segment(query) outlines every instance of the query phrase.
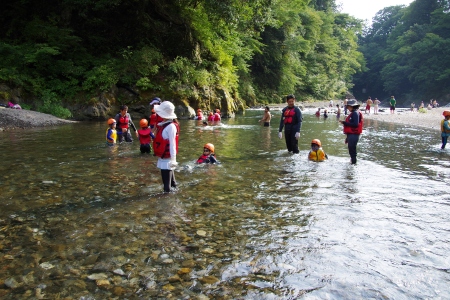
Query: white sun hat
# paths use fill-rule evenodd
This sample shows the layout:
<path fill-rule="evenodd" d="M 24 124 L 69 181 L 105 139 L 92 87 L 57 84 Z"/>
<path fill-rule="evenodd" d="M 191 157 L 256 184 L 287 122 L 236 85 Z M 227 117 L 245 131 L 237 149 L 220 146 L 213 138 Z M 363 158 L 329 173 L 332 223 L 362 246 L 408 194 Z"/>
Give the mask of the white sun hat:
<path fill-rule="evenodd" d="M 177 117 L 175 113 L 174 112 L 175 108 L 173 104 L 169 101 L 164 101 L 159 105 L 155 105 L 154 108 L 156 113 L 161 117 L 165 119 L 176 119 Z"/>

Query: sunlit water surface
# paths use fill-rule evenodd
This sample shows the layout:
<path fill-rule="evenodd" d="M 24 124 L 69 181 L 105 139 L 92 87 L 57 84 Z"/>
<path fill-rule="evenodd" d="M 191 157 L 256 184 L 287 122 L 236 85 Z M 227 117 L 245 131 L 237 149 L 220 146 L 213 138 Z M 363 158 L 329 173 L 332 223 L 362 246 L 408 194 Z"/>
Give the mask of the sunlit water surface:
<path fill-rule="evenodd" d="M 333 116 L 318 119 L 310 113 L 305 112 L 298 156 L 288 154 L 283 141 L 277 138 L 279 115 L 277 111 L 270 128 L 261 127 L 258 122 L 263 111 L 247 111 L 245 115 L 224 121 L 221 126 L 204 126 L 195 121 L 181 120 L 180 150 L 177 159 L 180 165 L 176 172 L 179 189 L 174 193 L 162 195 L 162 185 L 155 157 L 140 154 L 138 141 L 109 148 L 104 145 L 105 123 L 84 123 L 51 128 L 0 132 L 2 154 L 0 210 L 0 297 L 7 299 L 46 297 L 50 299 L 68 297 L 79 299 L 127 298 L 224 299 L 399 299 L 450 299 L 450 217 L 449 174 L 450 150 L 440 151 L 440 133 L 368 120 L 360 142 L 357 166 L 350 164 L 341 127 Z M 330 159 L 322 164 L 306 160 L 312 138 L 320 138 Z M 214 143 L 220 165 L 194 165 L 206 142 Z"/>

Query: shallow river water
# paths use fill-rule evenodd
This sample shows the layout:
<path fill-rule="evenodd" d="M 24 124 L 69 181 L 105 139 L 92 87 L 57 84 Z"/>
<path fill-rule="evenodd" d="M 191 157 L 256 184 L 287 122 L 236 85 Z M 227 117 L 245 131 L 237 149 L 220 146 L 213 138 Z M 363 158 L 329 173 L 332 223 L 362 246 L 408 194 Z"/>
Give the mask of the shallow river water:
<path fill-rule="evenodd" d="M 176 176 L 180 188 L 174 193 L 162 194 L 162 185 L 155 157 L 140 154 L 138 141 L 111 149 L 104 145 L 105 123 L 87 123 L 40 129 L 0 132 L 0 146 L 2 150 L 0 213 L 0 298 L 7 299 L 281 299 L 450 299 L 450 194 L 450 150 L 440 151 L 440 132 L 366 120 L 365 129 L 358 147 L 358 165 L 350 165 L 341 127 L 333 115 L 325 121 L 305 112 L 298 155 L 287 154 L 283 140 L 277 138 L 279 111 L 268 129 L 258 124 L 263 111 L 247 111 L 245 115 L 224 121 L 221 126 L 202 126 L 195 121 L 181 120 L 180 146 Z M 306 160 L 312 138 L 320 138 L 329 158 L 328 162 L 314 163 Z M 215 145 L 219 165 L 194 165 L 207 141 Z"/>

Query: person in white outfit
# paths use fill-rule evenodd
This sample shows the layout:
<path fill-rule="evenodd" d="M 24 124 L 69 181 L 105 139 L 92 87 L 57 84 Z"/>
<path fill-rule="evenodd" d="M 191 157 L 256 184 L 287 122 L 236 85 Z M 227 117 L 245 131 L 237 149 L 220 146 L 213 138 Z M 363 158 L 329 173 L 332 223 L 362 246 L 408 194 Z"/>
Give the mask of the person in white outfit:
<path fill-rule="evenodd" d="M 171 188 L 176 188 L 177 184 L 175 180 L 174 171 L 175 167 L 179 164 L 176 161 L 176 157 L 178 150 L 179 124 L 178 123 L 176 114 L 174 112 L 175 106 L 169 101 L 165 101 L 158 105 L 154 105 L 155 112 L 164 120 L 157 124 L 157 129 L 153 143 L 154 155 L 159 157 L 157 163 L 157 167 L 161 170 L 161 174 L 164 187 L 164 193 L 171 192 Z"/>

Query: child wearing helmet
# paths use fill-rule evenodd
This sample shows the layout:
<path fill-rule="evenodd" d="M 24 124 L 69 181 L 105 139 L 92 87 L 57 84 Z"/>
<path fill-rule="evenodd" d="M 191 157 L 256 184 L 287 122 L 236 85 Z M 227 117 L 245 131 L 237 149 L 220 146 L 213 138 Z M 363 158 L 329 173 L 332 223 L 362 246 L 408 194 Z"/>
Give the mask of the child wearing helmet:
<path fill-rule="evenodd" d="M 140 149 L 141 153 L 150 153 L 151 151 L 151 142 L 154 137 L 153 133 L 152 133 L 150 128 L 148 127 L 148 123 L 147 119 L 141 119 L 139 124 L 140 124 L 141 129 L 137 130 L 136 135 L 140 142 Z"/>
<path fill-rule="evenodd" d="M 194 120 L 202 120 L 204 119 L 203 114 L 201 109 L 197 109 L 197 114 L 194 118 Z"/>
<path fill-rule="evenodd" d="M 111 118 L 107 121 L 108 126 L 109 126 L 107 130 L 106 131 L 106 143 L 108 146 L 112 146 L 116 145 L 117 138 L 116 123 L 115 119 Z"/>
<path fill-rule="evenodd" d="M 315 161 L 318 162 L 328 159 L 328 157 L 326 153 L 324 151 L 321 146 L 321 141 L 318 139 L 313 139 L 311 143 L 311 151 L 310 151 L 308 156 L 309 160 Z"/>
<path fill-rule="evenodd" d="M 448 110 L 447 110 L 443 112 L 444 119 L 441 122 L 441 130 L 442 144 L 441 149 L 445 149 L 445 147 L 447 143 L 448 138 L 450 135 L 450 111 Z"/>
<path fill-rule="evenodd" d="M 209 143 L 208 143 L 204 145 L 203 153 L 199 158 L 197 161 L 197 164 L 207 163 L 211 163 L 212 164 L 217 163 L 217 162 L 214 151 L 215 149 L 213 144 Z"/>

